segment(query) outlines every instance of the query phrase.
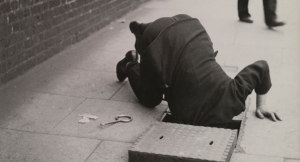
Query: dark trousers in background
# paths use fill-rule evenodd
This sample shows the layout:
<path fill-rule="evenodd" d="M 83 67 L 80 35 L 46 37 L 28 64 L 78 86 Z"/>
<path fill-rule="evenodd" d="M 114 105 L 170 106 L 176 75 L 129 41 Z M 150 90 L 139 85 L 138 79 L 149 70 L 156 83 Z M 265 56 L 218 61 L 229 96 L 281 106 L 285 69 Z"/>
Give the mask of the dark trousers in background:
<path fill-rule="evenodd" d="M 266 24 L 272 23 L 272 22 L 276 20 L 277 17 L 276 12 L 277 0 L 263 0 L 263 4 L 265 20 Z M 246 18 L 252 16 L 249 13 L 248 8 L 248 4 L 249 0 L 238 0 L 238 14 L 239 18 Z"/>

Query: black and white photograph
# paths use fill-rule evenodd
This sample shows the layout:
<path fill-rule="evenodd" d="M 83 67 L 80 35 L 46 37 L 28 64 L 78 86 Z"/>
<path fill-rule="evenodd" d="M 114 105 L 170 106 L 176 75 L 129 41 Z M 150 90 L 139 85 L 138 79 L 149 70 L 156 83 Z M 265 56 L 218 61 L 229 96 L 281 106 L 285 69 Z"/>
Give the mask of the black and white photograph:
<path fill-rule="evenodd" d="M 0 0 L 0 162 L 300 162 L 300 0 Z"/>

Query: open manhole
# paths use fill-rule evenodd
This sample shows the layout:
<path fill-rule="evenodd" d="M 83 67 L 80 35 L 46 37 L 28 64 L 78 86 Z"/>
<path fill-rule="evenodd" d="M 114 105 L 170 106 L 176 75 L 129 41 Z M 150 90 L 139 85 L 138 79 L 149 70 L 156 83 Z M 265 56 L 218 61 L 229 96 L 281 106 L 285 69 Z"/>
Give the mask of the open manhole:
<path fill-rule="evenodd" d="M 218 127 L 218 128 L 222 128 L 234 130 L 237 130 L 237 134 L 239 138 L 240 136 L 239 133 L 241 132 L 239 131 L 243 129 L 243 124 L 245 121 L 246 116 L 245 118 L 246 113 L 248 110 L 250 105 L 251 99 L 251 97 L 248 97 L 245 102 L 245 111 L 240 114 L 239 115 L 234 117 L 231 122 L 226 125 L 227 126 L 222 127 Z M 176 123 L 174 119 L 173 120 L 172 115 L 169 109 L 167 109 L 164 113 L 161 119 L 160 118 L 160 122 L 175 123 Z M 241 139 L 237 139 L 239 140 Z"/>
<path fill-rule="evenodd" d="M 217 128 L 223 128 L 228 129 L 237 130 L 238 132 L 239 133 L 243 119 L 244 119 L 245 114 L 244 112 L 239 115 L 233 118 L 233 120 L 225 126 L 219 127 Z M 163 122 L 172 123 L 176 123 L 174 119 L 173 121 L 172 114 L 168 111 L 166 111 L 160 121 Z M 179 124 L 178 122 L 177 124 Z"/>
<path fill-rule="evenodd" d="M 224 127 L 208 127 L 179 124 L 175 122 L 170 111 L 165 111 L 160 121 L 150 126 L 138 140 L 134 144 L 129 150 L 129 162 L 138 162 L 142 161 L 147 162 L 155 161 L 174 162 L 172 161 L 185 162 L 207 161 L 214 162 L 229 162 L 234 150 L 239 148 L 239 143 L 241 139 L 243 127 L 245 120 L 245 115 L 249 107 L 250 99 L 249 97 L 246 102 L 246 110 L 239 115 L 233 118 L 233 120 Z"/>

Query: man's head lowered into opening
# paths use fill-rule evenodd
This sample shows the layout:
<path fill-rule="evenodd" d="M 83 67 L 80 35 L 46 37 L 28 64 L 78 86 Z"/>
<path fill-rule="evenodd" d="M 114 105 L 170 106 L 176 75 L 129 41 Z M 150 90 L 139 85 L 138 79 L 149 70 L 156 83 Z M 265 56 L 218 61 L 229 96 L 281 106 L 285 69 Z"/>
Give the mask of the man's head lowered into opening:
<path fill-rule="evenodd" d="M 148 47 L 155 39 L 163 29 L 164 29 L 171 24 L 177 21 L 176 20 L 176 19 L 181 16 L 187 17 L 191 18 L 189 16 L 185 15 L 177 15 L 173 17 L 165 17 L 158 19 L 153 22 L 149 23 L 139 23 L 135 21 L 131 22 L 129 26 L 129 27 L 131 31 L 135 36 L 136 38 L 135 47 L 138 52 L 138 53 L 142 54 L 146 47 Z"/>

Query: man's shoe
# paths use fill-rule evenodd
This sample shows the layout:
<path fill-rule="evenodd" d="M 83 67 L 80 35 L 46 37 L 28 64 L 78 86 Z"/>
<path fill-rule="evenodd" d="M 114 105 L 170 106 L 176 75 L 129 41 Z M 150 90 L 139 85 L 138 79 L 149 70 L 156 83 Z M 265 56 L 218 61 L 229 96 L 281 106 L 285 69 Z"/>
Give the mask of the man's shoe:
<path fill-rule="evenodd" d="M 127 73 L 128 69 L 127 68 L 127 64 L 133 61 L 138 61 L 138 54 L 135 50 L 131 50 L 126 53 L 125 58 L 118 62 L 118 63 L 116 67 L 116 71 L 117 77 L 119 81 L 124 81 L 127 77 Z"/>
<path fill-rule="evenodd" d="M 281 26 L 285 25 L 285 23 L 283 22 L 271 21 L 273 22 L 267 22 L 266 24 L 269 28 Z"/>
<path fill-rule="evenodd" d="M 249 17 L 244 17 L 246 18 L 240 18 L 241 23 L 242 22 L 249 23 L 253 23 L 253 19 L 252 21 Z"/>

